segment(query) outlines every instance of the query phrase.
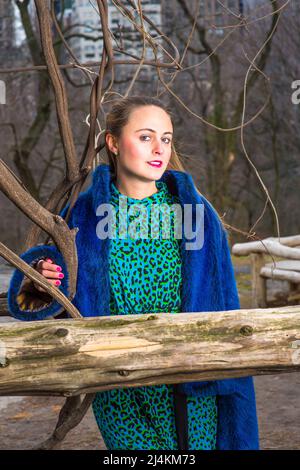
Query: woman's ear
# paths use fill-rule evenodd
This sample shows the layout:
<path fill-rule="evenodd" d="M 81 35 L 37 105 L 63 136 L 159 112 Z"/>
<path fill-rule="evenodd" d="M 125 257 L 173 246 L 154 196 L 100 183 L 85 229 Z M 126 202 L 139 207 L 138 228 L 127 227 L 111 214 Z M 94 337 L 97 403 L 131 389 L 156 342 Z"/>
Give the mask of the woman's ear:
<path fill-rule="evenodd" d="M 110 151 L 115 154 L 118 154 L 118 148 L 114 137 L 111 133 L 107 133 L 105 137 L 107 145 Z"/>

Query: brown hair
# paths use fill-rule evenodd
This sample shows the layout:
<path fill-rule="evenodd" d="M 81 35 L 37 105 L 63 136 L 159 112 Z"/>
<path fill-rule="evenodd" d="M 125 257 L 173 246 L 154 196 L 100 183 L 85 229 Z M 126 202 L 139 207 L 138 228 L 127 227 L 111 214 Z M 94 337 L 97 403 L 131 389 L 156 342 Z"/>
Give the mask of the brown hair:
<path fill-rule="evenodd" d="M 139 107 L 150 105 L 160 107 L 169 115 L 172 121 L 172 114 L 168 107 L 161 101 L 157 98 L 149 97 L 131 96 L 115 101 L 106 117 L 105 142 L 105 146 L 109 164 L 115 176 L 116 174 L 117 165 L 116 162 L 116 157 L 113 152 L 111 152 L 106 142 L 106 134 L 111 133 L 116 138 L 120 137 L 122 129 L 128 122 L 132 112 Z M 185 170 L 178 154 L 175 148 L 174 142 L 172 139 L 171 146 L 171 157 L 167 169 L 172 169 L 181 171 L 185 171 Z"/>

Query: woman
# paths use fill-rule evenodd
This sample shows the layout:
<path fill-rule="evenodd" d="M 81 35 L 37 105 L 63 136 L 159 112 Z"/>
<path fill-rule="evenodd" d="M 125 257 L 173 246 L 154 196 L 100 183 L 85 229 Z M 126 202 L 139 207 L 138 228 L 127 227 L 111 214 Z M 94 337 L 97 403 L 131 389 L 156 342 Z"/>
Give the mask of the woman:
<path fill-rule="evenodd" d="M 105 141 L 109 164 L 99 165 L 94 172 L 92 185 L 78 199 L 72 211 L 68 226 L 80 228 L 76 238 L 79 265 L 76 297 L 72 300 L 83 316 L 138 314 L 144 313 L 210 311 L 238 309 L 239 303 L 226 233 L 216 212 L 209 203 L 197 190 L 190 175 L 185 172 L 173 145 L 173 126 L 170 112 L 158 99 L 131 97 L 117 101 L 107 117 Z M 93 405 L 93 411 L 103 438 L 108 449 L 144 450 L 207 449 L 259 449 L 258 432 L 254 389 L 252 377 L 187 383 L 176 386 L 164 385 L 111 390 L 97 393 Z M 159 223 L 156 237 L 130 236 L 122 237 L 124 220 L 118 217 L 125 201 L 129 216 L 124 225 L 135 221 L 135 214 L 129 210 L 138 203 L 143 214 L 149 214 L 154 206 L 179 204 L 182 209 L 192 204 L 192 228 L 197 225 L 195 205 L 204 206 L 204 243 L 196 249 L 188 245 L 185 222 L 182 222 L 182 238 L 175 236 L 175 218 L 171 216 L 171 237 L 164 237 Z M 21 272 L 16 270 L 9 287 L 8 300 L 11 313 L 19 319 L 32 320 L 47 318 L 61 311 L 61 306 L 39 287 L 25 279 Z M 64 261 L 54 246 L 38 246 L 27 251 L 21 258 L 31 264 L 53 284 L 68 294 L 68 277 Z M 110 228 L 105 234 L 102 204 L 110 203 L 115 212 L 116 233 Z"/>

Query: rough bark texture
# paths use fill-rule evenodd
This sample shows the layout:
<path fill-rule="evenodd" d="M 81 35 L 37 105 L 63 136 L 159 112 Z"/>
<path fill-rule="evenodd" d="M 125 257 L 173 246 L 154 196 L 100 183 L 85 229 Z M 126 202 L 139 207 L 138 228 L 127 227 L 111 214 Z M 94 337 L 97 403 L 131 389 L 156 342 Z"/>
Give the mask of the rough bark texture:
<path fill-rule="evenodd" d="M 296 371 L 300 369 L 300 306 L 277 309 L 228 311 L 224 312 L 138 315 L 119 316 L 21 323 L 10 323 L 2 327 L 0 333 L 1 348 L 0 395 L 60 395 L 69 396 L 116 388 L 200 380 L 208 380 Z"/>

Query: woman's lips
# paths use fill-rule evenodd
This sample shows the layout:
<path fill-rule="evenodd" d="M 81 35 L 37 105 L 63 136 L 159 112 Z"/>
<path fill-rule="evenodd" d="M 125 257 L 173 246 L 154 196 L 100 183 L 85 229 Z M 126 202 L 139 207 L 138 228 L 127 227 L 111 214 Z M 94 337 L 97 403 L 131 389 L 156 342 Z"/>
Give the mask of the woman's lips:
<path fill-rule="evenodd" d="M 162 161 L 157 160 L 153 160 L 155 161 L 146 162 L 153 167 L 160 168 L 162 165 Z"/>

